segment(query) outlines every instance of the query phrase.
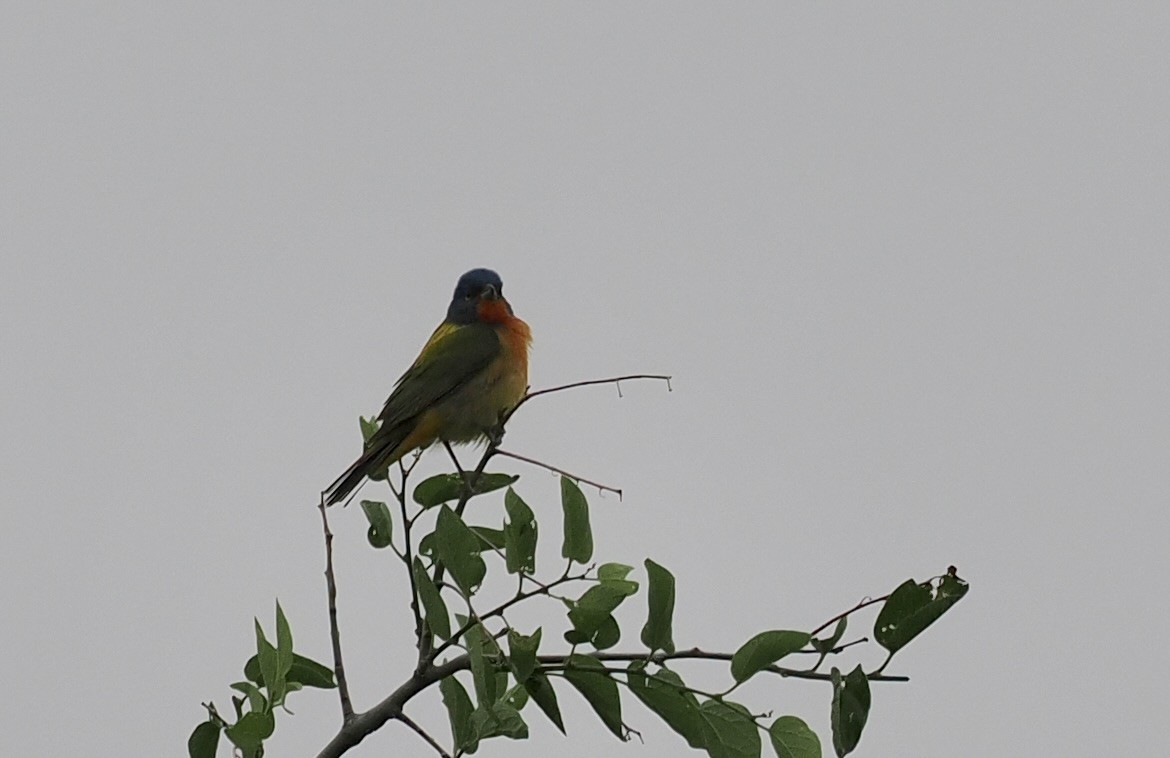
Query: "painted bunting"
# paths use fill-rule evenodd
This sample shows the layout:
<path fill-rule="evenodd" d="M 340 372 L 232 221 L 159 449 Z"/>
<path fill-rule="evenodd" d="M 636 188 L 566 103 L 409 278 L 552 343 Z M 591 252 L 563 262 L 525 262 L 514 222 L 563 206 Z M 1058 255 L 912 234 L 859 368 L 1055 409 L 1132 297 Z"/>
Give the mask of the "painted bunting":
<path fill-rule="evenodd" d="M 527 389 L 528 349 L 532 338 L 527 324 L 513 314 L 513 309 L 504 297 L 502 281 L 495 271 L 480 268 L 466 272 L 458 281 L 444 321 L 435 330 L 410 368 L 398 380 L 378 417 L 381 425 L 367 442 L 364 453 L 326 490 L 327 505 L 342 501 L 364 478 L 380 471 L 412 451 L 428 446 L 437 441 L 456 443 L 471 442 L 487 436 L 524 395 Z"/>

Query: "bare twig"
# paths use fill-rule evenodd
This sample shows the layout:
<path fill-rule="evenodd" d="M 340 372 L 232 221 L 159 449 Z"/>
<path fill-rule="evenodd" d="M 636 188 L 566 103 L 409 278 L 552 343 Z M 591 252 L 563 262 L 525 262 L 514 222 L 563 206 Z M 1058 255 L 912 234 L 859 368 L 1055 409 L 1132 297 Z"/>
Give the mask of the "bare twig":
<path fill-rule="evenodd" d="M 400 506 L 400 512 L 403 522 L 404 540 L 405 544 L 403 558 L 407 570 L 411 595 L 410 605 L 415 621 L 417 645 L 421 648 L 423 644 L 423 638 L 427 633 L 420 606 L 418 588 L 414 572 L 411 533 L 413 522 L 407 515 L 405 494 L 407 490 L 407 480 L 411 471 L 402 466 L 399 460 L 401 476 L 401 492 L 394 491 Z"/>
<path fill-rule="evenodd" d="M 889 594 L 876 598 L 868 598 L 863 600 L 853 607 L 836 615 L 825 622 L 812 631 L 809 635 L 814 637 L 819 633 L 844 618 L 855 612 L 868 606 L 883 602 L 889 598 Z"/>
<path fill-rule="evenodd" d="M 323 524 L 326 559 L 325 573 L 327 584 L 328 609 L 335 675 L 337 680 L 343 723 L 348 723 L 354 716 L 342 655 L 336 602 L 337 592 L 333 563 L 332 545 L 333 535 L 328 525 L 324 491 L 321 495 L 319 507 Z"/>
<path fill-rule="evenodd" d="M 672 391 L 670 384 L 672 377 L 668 375 L 637 374 L 601 379 L 585 380 L 539 390 L 527 393 L 502 419 L 501 424 L 505 423 L 528 401 L 539 396 L 576 388 L 595 385 L 612 384 L 617 385 L 620 397 L 620 383 L 624 381 L 644 379 L 658 380 L 666 382 L 668 391 Z"/>
<path fill-rule="evenodd" d="M 529 463 L 566 477 L 589 485 L 596 488 L 601 492 L 609 491 L 617 494 L 620 501 L 622 497 L 622 489 L 599 483 L 585 478 L 539 460 L 498 448 L 495 452 L 496 454 Z"/>
<path fill-rule="evenodd" d="M 420 735 L 423 739 L 437 751 L 442 758 L 452 758 L 437 741 L 419 725 L 404 713 L 400 712 L 394 717 L 403 723 Z"/>

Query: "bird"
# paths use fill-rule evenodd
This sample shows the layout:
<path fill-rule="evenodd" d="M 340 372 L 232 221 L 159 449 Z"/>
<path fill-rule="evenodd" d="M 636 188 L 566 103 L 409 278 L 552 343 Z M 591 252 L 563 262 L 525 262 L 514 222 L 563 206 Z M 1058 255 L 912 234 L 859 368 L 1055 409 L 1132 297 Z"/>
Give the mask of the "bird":
<path fill-rule="evenodd" d="M 517 316 L 503 294 L 503 281 L 495 271 L 477 267 L 460 276 L 444 319 L 434 331 L 411 366 L 400 376 L 377 418 L 381 425 L 368 439 L 363 454 L 323 492 L 328 506 L 344 500 L 365 478 L 376 475 L 414 450 L 427 448 L 435 442 L 466 443 L 491 438 L 505 416 L 515 408 L 528 390 L 528 353 L 532 338 L 529 326 Z"/>

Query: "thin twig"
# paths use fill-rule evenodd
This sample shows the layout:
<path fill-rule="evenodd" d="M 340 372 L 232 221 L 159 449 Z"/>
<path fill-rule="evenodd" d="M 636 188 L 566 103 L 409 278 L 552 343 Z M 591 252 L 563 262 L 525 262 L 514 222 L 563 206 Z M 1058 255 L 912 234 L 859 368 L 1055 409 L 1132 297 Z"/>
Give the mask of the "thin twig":
<path fill-rule="evenodd" d="M 343 723 L 349 722 L 354 716 L 354 712 L 342 657 L 336 600 L 337 592 L 333 563 L 332 541 L 334 536 L 328 525 L 325 501 L 325 493 L 323 492 L 320 500 L 319 509 L 322 517 L 326 559 L 325 573 L 327 584 L 328 609 L 335 675 L 337 680 L 340 703 L 343 717 Z"/>
<path fill-rule="evenodd" d="M 731 661 L 734 654 L 703 651 L 697 648 L 688 650 L 665 653 L 659 652 L 649 656 L 644 653 L 611 653 L 603 651 L 591 654 L 591 656 L 601 661 L 624 661 L 628 662 L 648 660 L 655 663 L 672 660 L 686 660 L 691 659 Z M 761 669 L 784 677 L 831 681 L 831 675 L 800 669 L 793 669 L 772 665 Z M 890 675 L 868 674 L 867 678 L 871 681 L 879 681 L 902 682 L 909 681 L 909 677 Z M 536 658 L 542 663 L 563 664 L 567 656 L 559 655 L 543 655 Z"/>
<path fill-rule="evenodd" d="M 589 485 L 596 488 L 601 492 L 609 491 L 617 494 L 620 502 L 623 493 L 621 489 L 599 483 L 585 478 L 541 461 L 503 449 L 496 449 L 496 454 L 529 463 L 566 477 Z"/>
<path fill-rule="evenodd" d="M 501 617 L 507 609 L 522 601 L 535 596 L 548 594 L 553 587 L 572 581 L 580 580 L 585 578 L 585 574 L 570 576 L 567 572 L 559 578 L 546 585 L 541 585 L 540 589 L 520 593 L 479 617 L 471 618 L 459 629 L 452 633 L 449 639 L 432 652 L 427 660 L 432 661 L 448 648 L 457 643 L 459 639 L 477 624 L 494 617 Z"/>
<path fill-rule="evenodd" d="M 450 443 L 443 439 L 442 443 L 453 463 L 462 480 L 466 482 L 466 475 L 462 468 L 460 463 Z"/>
<path fill-rule="evenodd" d="M 539 390 L 525 394 L 516 405 L 503 418 L 500 424 L 506 423 L 519 409 L 523 405 L 530 400 L 539 396 L 585 386 L 608 384 L 618 385 L 620 395 L 620 382 L 631 380 L 645 379 L 658 380 L 666 382 L 668 391 L 672 391 L 670 384 L 672 377 L 668 375 L 637 374 L 601 379 L 585 380 Z"/>
<path fill-rule="evenodd" d="M 414 572 L 411 533 L 413 522 L 407 517 L 405 496 L 409 471 L 402 465 L 400 459 L 401 485 L 401 492 L 395 492 L 400 506 L 400 512 L 403 522 L 404 538 L 405 546 L 403 560 L 406 566 L 411 594 L 411 600 L 410 605 L 415 619 L 417 644 L 421 648 L 426 631 L 419 600 L 419 592 Z"/>
<path fill-rule="evenodd" d="M 889 594 L 876 598 L 863 600 L 853 607 L 836 615 L 813 630 L 809 635 L 814 637 L 819 633 L 844 618 L 855 612 L 868 606 L 883 602 L 889 598 Z"/>
<path fill-rule="evenodd" d="M 452 758 L 437 741 L 419 725 L 404 713 L 400 712 L 394 717 L 400 721 L 420 735 L 423 739 L 437 751 L 442 758 Z"/>

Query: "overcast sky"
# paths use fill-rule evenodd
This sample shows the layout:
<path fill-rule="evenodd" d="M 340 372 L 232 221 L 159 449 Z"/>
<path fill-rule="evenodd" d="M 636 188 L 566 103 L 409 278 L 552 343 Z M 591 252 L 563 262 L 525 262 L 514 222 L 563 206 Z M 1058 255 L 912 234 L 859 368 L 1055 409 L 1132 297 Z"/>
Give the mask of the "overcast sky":
<path fill-rule="evenodd" d="M 279 596 L 302 653 L 329 660 L 317 494 L 360 450 L 357 415 L 374 413 L 443 313 L 457 276 L 472 266 L 492 266 L 535 337 L 530 381 L 537 387 L 640 370 L 674 374 L 674 392 L 654 383 L 592 389 L 535 400 L 510 425 L 508 447 L 625 489 L 625 499 L 591 497 L 598 560 L 659 561 L 677 575 L 676 643 L 729 651 L 763 628 L 809 629 L 861 599 L 956 565 L 973 586 L 966 599 L 893 662 L 911 683 L 873 685 L 873 708 L 858 756 L 1152 756 L 1164 750 L 1170 461 L 1170 221 L 1170 5 L 1054 3 L 881 4 L 695 3 L 103 3 L 7 2 L 0 32 L 0 478 L 7 501 L 0 539 L 0 640 L 6 667 L 0 755 L 179 755 L 208 698 L 229 711 L 229 686 L 253 649 L 252 616 L 269 626 Z M 367 546 L 360 509 L 334 511 L 342 628 L 356 707 L 367 709 L 410 673 L 412 653 L 404 577 L 392 557 Z M 488 742 L 482 756 L 674 756 L 686 745 L 628 697 L 625 716 L 646 741 L 619 744 L 569 690 L 562 692 L 569 739 L 533 711 L 530 743 Z M 294 694 L 268 755 L 314 755 L 339 725 L 335 692 Z M 765 678 L 743 689 L 746 704 L 806 718 L 829 747 L 829 685 Z M 542 521 L 544 570 L 557 571 L 560 521 L 556 479 L 536 469 L 503 464 Z M 433 756 L 416 736 L 392 723 L 351 755 Z M 424 694 L 408 711 L 450 741 L 437 691 Z M 518 619 L 559 638 L 564 608 L 549 602 Z M 726 685 L 725 667 L 702 662 L 679 668 L 703 687 Z M 624 648 L 636 649 L 645 599 L 630 602 Z M 496 499 L 472 507 L 484 524 L 503 520 Z M 880 663 L 878 651 L 849 652 L 838 665 Z"/>

